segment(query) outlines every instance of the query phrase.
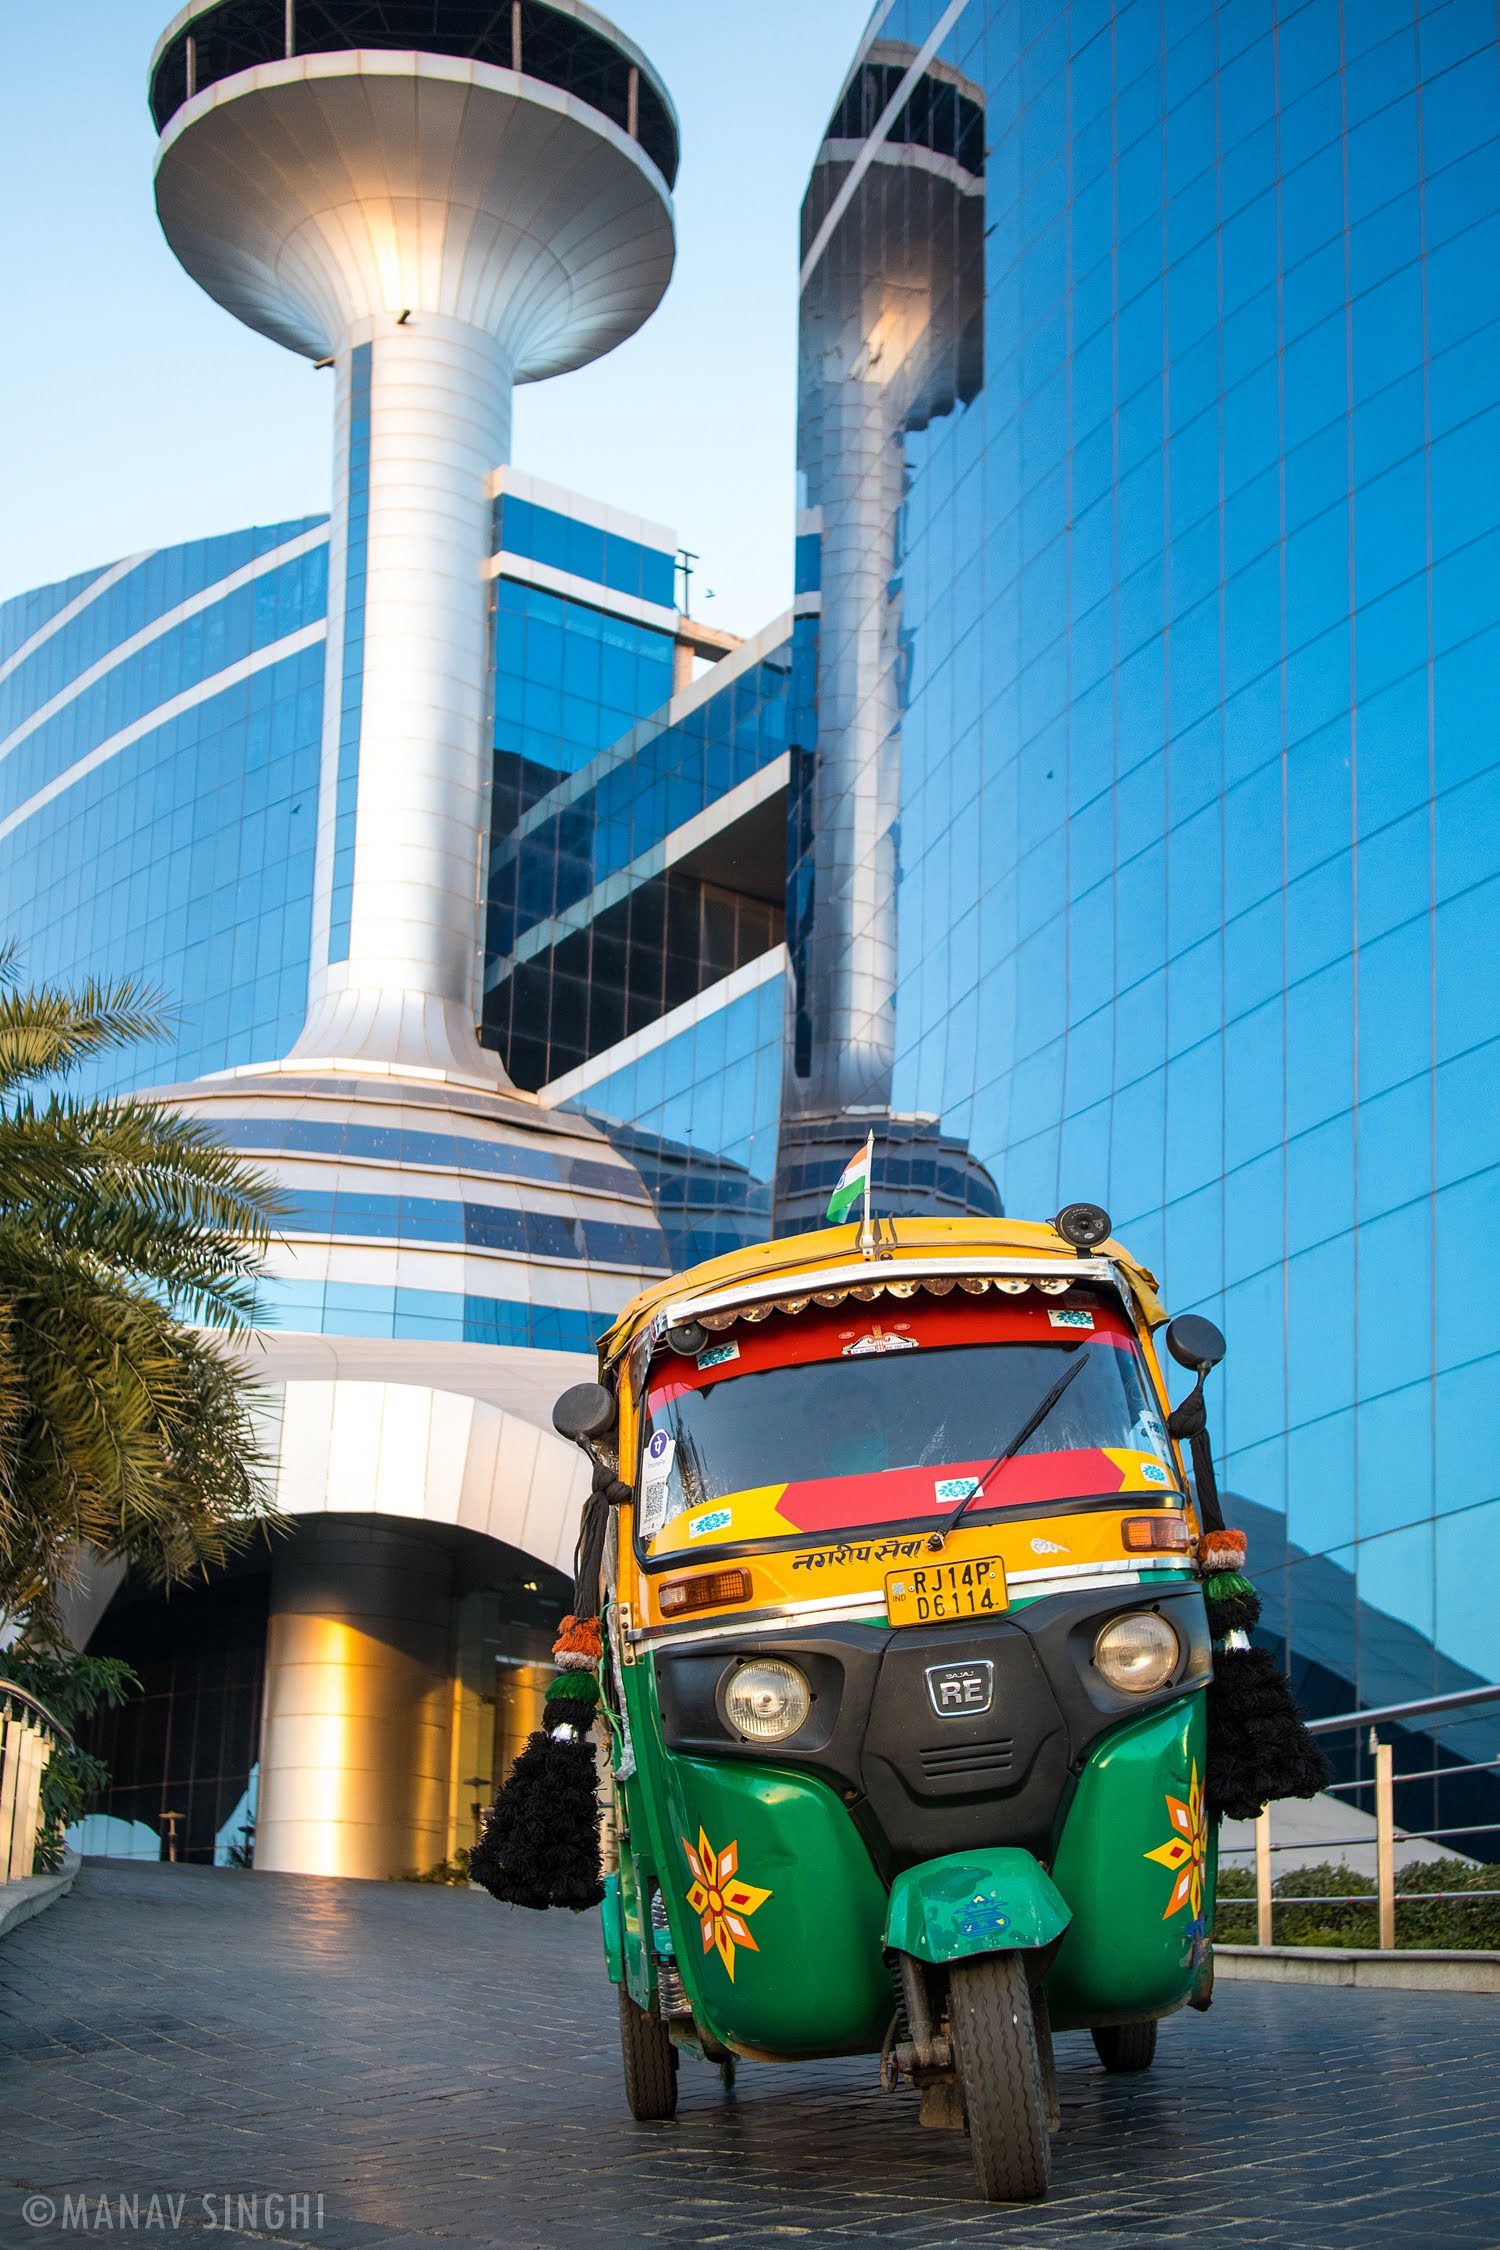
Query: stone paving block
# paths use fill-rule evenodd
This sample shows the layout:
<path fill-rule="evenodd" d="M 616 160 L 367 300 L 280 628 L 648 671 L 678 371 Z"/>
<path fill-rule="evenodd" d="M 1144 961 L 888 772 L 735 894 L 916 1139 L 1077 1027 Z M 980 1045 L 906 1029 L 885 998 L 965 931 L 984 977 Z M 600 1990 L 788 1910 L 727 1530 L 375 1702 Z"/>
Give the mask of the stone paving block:
<path fill-rule="evenodd" d="M 1484 1997 L 1233 1985 L 1208 2017 L 1182 2015 L 1164 2026 L 1157 2067 L 1140 2078 L 1108 2078 L 1083 2036 L 1058 2040 L 1063 2119 L 1049 2203 L 1004 2211 L 976 2203 L 963 2137 L 921 2132 L 911 2100 L 880 2095 L 868 2060 L 742 2068 L 732 2095 L 707 2068 L 684 2061 L 677 2123 L 637 2127 L 626 2112 L 594 1917 L 532 1916 L 467 1892 L 120 1864 L 87 1866 L 73 1895 L 0 1945 L 0 2250 L 48 2250 L 49 2232 L 22 2223 L 26 2194 L 186 2192 L 181 2239 L 230 2243 L 248 2232 L 202 2221 L 200 2194 L 322 2193 L 322 2228 L 257 2229 L 260 2239 L 337 2250 L 679 2250 L 890 2245 L 893 2250 L 1057 2250 L 1065 2243 L 1091 2250 L 1371 2250 L 1498 2250 L 1494 2004 Z"/>

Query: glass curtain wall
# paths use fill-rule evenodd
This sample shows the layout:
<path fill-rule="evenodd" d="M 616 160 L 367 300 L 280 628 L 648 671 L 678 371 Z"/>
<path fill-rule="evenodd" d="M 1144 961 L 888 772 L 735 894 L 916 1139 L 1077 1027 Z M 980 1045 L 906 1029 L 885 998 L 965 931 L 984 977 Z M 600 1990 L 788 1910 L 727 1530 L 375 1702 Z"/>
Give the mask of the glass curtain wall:
<path fill-rule="evenodd" d="M 982 91 L 986 111 L 984 385 L 973 399 L 905 436 L 900 565 L 904 653 L 893 1099 L 966 1139 L 1018 1216 L 1093 1197 L 1165 1280 L 1173 1305 L 1211 1311 L 1231 1340 L 1213 1407 L 1226 1480 L 1257 1513 L 1256 1567 L 1290 1648 L 1315 1648 L 1325 1698 L 1415 1696 L 1494 1674 L 1488 1588 L 1500 1564 L 1500 1505 L 1487 1413 L 1500 1369 L 1474 1308 L 1473 1257 L 1500 1205 L 1500 983 L 1481 972 L 1500 931 L 1500 747 L 1492 717 L 1499 662 L 1500 65 L 1494 9 L 1480 0 L 1061 6 L 1042 0 L 900 0 L 877 11 L 879 38 L 917 52 L 947 22 L 936 59 Z"/>
<path fill-rule="evenodd" d="M 305 1016 L 322 705 L 326 519 L 310 518 L 138 556 L 0 606 L 0 932 L 19 943 L 22 973 L 33 980 L 134 977 L 160 990 L 181 1016 L 175 1035 L 78 1073 L 78 1085 L 148 1085 L 281 1055 L 295 1038 Z"/>

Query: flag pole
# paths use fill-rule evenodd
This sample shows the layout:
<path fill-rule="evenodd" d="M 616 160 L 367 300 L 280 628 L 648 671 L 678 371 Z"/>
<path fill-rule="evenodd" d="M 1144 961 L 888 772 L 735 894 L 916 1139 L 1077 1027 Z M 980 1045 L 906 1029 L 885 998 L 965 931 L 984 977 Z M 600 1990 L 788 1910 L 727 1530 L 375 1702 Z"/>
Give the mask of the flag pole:
<path fill-rule="evenodd" d="M 873 1142 L 874 1136 L 872 1127 L 867 1137 L 863 1200 L 863 1215 L 857 1243 L 857 1247 L 864 1258 L 869 1259 L 875 1255 L 876 1241 L 871 1224 L 871 1196 L 873 1165 Z"/>

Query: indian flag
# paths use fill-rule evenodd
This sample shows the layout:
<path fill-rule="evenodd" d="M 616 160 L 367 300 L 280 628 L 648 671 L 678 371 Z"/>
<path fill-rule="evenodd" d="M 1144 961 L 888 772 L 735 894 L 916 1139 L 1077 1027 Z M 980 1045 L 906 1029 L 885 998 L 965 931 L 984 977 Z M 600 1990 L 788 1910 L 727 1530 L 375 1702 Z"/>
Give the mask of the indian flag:
<path fill-rule="evenodd" d="M 833 1190 L 826 1212 L 827 1223 L 834 1224 L 842 1222 L 856 1202 L 868 1198 L 871 1180 L 873 1148 L 873 1130 L 864 1146 L 846 1166 Z"/>

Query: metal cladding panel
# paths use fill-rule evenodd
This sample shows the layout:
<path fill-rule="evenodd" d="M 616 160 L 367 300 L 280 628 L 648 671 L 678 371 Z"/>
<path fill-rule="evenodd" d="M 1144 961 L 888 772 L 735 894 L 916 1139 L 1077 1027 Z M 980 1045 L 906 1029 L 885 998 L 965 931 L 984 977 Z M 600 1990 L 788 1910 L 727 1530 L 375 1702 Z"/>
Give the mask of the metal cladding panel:
<path fill-rule="evenodd" d="M 312 358 L 327 357 L 350 322 L 381 312 L 436 312 L 482 327 L 503 346 L 521 381 L 583 365 L 635 331 L 663 295 L 674 263 L 671 208 L 656 170 L 622 130 L 562 92 L 484 65 L 425 55 L 360 52 L 270 64 L 211 86 L 180 110 L 167 129 L 157 161 L 157 207 L 169 244 L 193 278 L 239 319 Z"/>

